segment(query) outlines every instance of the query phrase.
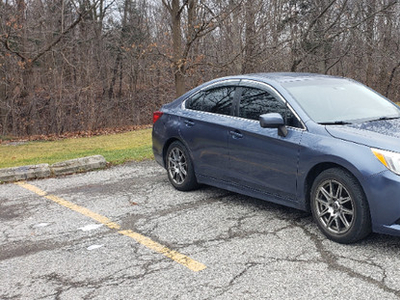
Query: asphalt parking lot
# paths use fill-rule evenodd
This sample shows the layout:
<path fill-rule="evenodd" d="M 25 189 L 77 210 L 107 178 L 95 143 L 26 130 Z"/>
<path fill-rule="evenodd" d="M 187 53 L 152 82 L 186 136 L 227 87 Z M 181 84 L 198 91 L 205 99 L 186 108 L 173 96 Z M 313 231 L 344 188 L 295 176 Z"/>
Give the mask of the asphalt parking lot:
<path fill-rule="evenodd" d="M 31 181 L 25 183 L 0 185 L 0 299 L 311 299 L 400 299 L 400 238 L 374 234 L 356 245 L 340 245 L 325 239 L 319 232 L 309 214 L 211 187 L 204 187 L 197 191 L 185 193 L 174 190 L 168 181 L 165 171 L 153 161 L 131 163 L 101 171 L 62 177 Z"/>

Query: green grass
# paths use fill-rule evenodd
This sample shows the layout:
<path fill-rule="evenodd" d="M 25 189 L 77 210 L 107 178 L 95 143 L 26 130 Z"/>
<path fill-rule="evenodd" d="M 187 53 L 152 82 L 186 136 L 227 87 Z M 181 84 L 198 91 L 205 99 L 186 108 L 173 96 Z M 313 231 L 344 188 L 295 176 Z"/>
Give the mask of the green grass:
<path fill-rule="evenodd" d="M 0 168 L 46 163 L 51 164 L 70 159 L 99 154 L 104 156 L 107 162 L 115 165 L 123 163 L 127 161 L 139 161 L 153 158 L 151 143 L 151 129 L 145 129 L 120 134 L 77 138 L 71 138 L 55 141 L 40 141 L 30 142 L 19 145 L 10 145 L 6 144 L 0 145 Z"/>

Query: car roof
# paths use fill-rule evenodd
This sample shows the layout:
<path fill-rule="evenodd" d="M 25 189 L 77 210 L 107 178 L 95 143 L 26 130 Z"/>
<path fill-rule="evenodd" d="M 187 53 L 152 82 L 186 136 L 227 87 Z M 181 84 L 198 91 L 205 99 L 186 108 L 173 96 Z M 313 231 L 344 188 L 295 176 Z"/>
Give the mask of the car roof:
<path fill-rule="evenodd" d="M 311 73 L 306 73 L 284 72 L 278 72 L 274 73 L 258 73 L 241 75 L 237 76 L 233 76 L 233 78 L 244 79 L 252 79 L 265 81 L 266 80 L 270 81 L 271 80 L 280 83 L 297 82 L 301 81 L 318 80 L 341 79 L 347 80 L 347 78 L 335 76 L 321 74 Z"/>

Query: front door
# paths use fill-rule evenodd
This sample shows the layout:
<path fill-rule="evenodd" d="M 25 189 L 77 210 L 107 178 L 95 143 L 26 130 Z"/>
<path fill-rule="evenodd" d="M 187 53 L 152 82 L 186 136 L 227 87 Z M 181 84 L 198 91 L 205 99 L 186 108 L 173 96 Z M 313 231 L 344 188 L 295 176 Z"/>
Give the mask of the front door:
<path fill-rule="evenodd" d="M 297 170 L 301 139 L 304 131 L 301 124 L 280 97 L 269 90 L 259 87 L 243 87 L 237 113 L 238 117 L 234 126 L 228 129 L 229 167 L 230 179 L 236 184 L 285 200 L 296 201 L 296 192 Z M 280 113 L 286 121 L 288 132 L 287 136 L 278 136 L 278 129 L 262 128 L 258 121 L 260 114 L 271 113 Z"/>

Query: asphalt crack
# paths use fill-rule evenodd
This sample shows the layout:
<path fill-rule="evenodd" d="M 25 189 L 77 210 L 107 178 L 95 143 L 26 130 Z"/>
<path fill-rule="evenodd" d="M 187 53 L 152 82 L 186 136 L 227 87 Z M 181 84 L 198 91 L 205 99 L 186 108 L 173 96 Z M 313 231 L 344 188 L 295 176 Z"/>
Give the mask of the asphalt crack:
<path fill-rule="evenodd" d="M 331 270 L 335 270 L 354 278 L 358 279 L 367 283 L 374 285 L 382 290 L 386 292 L 391 293 L 400 298 L 400 291 L 389 287 L 385 284 L 386 272 L 384 272 L 383 280 L 377 280 L 368 276 L 359 273 L 350 268 L 343 265 L 338 262 L 340 256 L 336 256 L 331 252 L 325 248 L 321 239 L 315 234 L 300 224 L 293 223 L 295 225 L 302 229 L 306 235 L 314 244 L 320 256 L 320 260 L 318 261 L 325 263 Z M 366 261 L 361 261 L 364 263 Z"/>

